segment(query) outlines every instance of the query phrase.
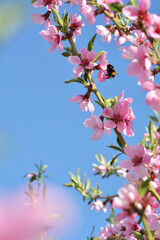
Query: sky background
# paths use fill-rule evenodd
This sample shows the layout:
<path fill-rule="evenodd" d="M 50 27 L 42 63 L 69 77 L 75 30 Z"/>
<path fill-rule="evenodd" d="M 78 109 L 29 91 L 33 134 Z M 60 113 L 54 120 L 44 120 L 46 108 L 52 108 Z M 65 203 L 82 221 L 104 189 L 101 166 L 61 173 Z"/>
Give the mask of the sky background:
<path fill-rule="evenodd" d="M 77 169 L 80 168 L 80 174 L 86 173 L 91 180 L 93 187 L 98 181 L 100 184 L 100 189 L 104 191 L 104 195 L 116 193 L 118 188 L 122 187 L 125 181 L 115 178 L 101 180 L 100 176 L 93 177 L 92 164 L 96 162 L 95 153 L 102 153 L 108 162 L 112 157 L 115 152 L 108 149 L 106 146 L 116 142 L 113 131 L 111 136 L 104 134 L 101 140 L 91 142 L 90 138 L 92 133 L 91 129 L 83 127 L 83 123 L 86 118 L 90 116 L 89 112 L 85 113 L 80 110 L 79 106 L 68 101 L 69 98 L 78 94 L 85 94 L 86 90 L 83 86 L 75 83 L 69 84 L 64 84 L 64 81 L 73 78 L 73 66 L 57 51 L 50 53 L 48 51 L 50 44 L 43 39 L 38 32 L 46 28 L 42 25 L 35 25 L 30 16 L 34 13 L 44 13 L 45 9 L 37 9 L 31 6 L 30 1 L 15 0 L 7 1 L 0 0 L 0 18 L 0 109 L 1 113 L 0 130 L 0 188 L 9 192 L 19 188 L 27 182 L 22 178 L 27 172 L 35 171 L 34 163 L 38 163 L 40 157 L 43 163 L 50 165 L 47 172 L 53 175 L 46 180 L 51 184 L 55 184 L 71 198 L 79 210 L 77 217 L 81 219 L 65 236 L 57 238 L 59 240 L 85 240 L 90 234 L 93 225 L 95 225 L 95 232 L 97 235 L 101 227 L 106 225 L 105 219 L 109 216 L 101 212 L 96 214 L 95 210 L 89 211 L 89 207 L 87 203 L 83 203 L 81 195 L 73 189 L 63 187 L 62 185 L 70 180 L 68 172 L 76 173 Z M 113 39 L 110 44 L 101 42 L 101 36 L 97 36 L 94 51 L 104 50 L 108 52 L 108 60 L 115 68 L 119 75 L 112 80 L 107 80 L 103 83 L 99 83 L 95 76 L 94 78 L 99 90 L 106 99 L 120 94 L 125 89 L 125 97 L 133 97 L 133 102 L 132 106 L 136 118 L 133 125 L 135 137 L 125 137 L 127 143 L 133 146 L 142 139 L 149 121 L 147 116 L 152 113 L 151 108 L 145 105 L 145 93 L 138 87 L 136 78 L 128 76 L 125 71 L 129 61 L 121 59 L 121 53 L 117 48 Z M 86 24 L 86 27 L 82 29 L 82 35 L 77 38 L 76 45 L 79 52 L 82 47 L 87 47 L 87 43 L 95 33 L 96 26 Z M 158 0 L 152 0 L 151 12 L 157 12 L 157 6 Z M 104 24 L 103 17 L 97 17 L 96 25 Z M 100 107 L 96 106 L 95 114 L 100 116 L 101 112 Z M 64 8 L 70 9 L 68 5 L 64 5 L 60 11 L 60 15 Z M 77 12 L 77 7 L 71 9 L 72 13 Z M 92 102 L 96 99 L 92 95 Z M 5 6 L 7 2 L 12 5 Z M 63 46 L 68 46 L 66 41 Z"/>

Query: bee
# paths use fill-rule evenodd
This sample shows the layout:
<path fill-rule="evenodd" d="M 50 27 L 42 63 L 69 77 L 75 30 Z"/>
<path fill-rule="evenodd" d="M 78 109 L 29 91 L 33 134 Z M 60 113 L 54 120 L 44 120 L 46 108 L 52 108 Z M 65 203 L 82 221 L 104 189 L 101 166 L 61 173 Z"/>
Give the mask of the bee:
<path fill-rule="evenodd" d="M 114 68 L 111 64 L 108 64 L 107 67 L 107 79 L 113 79 L 117 73 Z"/>

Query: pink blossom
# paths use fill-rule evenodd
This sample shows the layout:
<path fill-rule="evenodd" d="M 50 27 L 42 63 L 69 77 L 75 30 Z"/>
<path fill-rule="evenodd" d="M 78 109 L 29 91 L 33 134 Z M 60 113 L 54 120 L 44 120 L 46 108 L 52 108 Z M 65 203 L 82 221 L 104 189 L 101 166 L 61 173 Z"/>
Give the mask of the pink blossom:
<path fill-rule="evenodd" d="M 105 214 L 107 211 L 106 207 L 101 200 L 96 200 L 96 201 L 92 203 L 89 209 L 90 210 L 92 210 L 95 206 L 95 210 L 98 212 L 101 210 L 103 210 Z"/>
<path fill-rule="evenodd" d="M 102 165 L 97 166 L 96 165 L 93 169 L 94 172 L 98 172 L 97 171 L 102 173 L 102 177 L 104 177 L 108 170 L 108 167 L 106 165 L 100 164 Z"/>
<path fill-rule="evenodd" d="M 111 33 L 108 29 L 101 25 L 96 25 L 97 31 L 96 29 L 96 33 L 102 36 L 102 41 L 106 42 L 106 40 L 109 44 L 111 40 Z"/>
<path fill-rule="evenodd" d="M 94 66 L 98 65 L 96 63 L 92 63 L 92 62 L 96 56 L 98 54 L 93 51 L 89 51 L 84 48 L 81 48 L 81 58 L 77 56 L 72 56 L 68 57 L 68 61 L 72 64 L 74 64 L 78 66 L 74 67 L 73 71 L 75 75 L 74 76 L 74 77 L 78 77 L 85 69 L 89 69 L 90 71 Z"/>
<path fill-rule="evenodd" d="M 149 228 L 151 231 L 155 231 L 156 229 L 156 235 L 159 239 L 160 237 L 160 219 L 159 215 L 155 213 L 150 213 L 152 214 L 147 214 L 147 220 Z"/>
<path fill-rule="evenodd" d="M 103 130 L 104 131 L 109 135 L 111 134 L 110 130 L 106 127 L 104 125 L 103 121 L 99 117 L 95 115 L 92 115 L 84 121 L 83 125 L 86 127 L 88 127 L 94 130 L 94 132 L 91 137 L 91 140 L 97 140 L 101 138 L 103 134 Z"/>
<path fill-rule="evenodd" d="M 42 7 L 46 6 L 48 10 L 52 10 L 50 9 L 56 7 L 63 5 L 62 4 L 61 0 L 36 0 L 33 4 L 33 6 L 37 8 L 38 7 Z"/>
<path fill-rule="evenodd" d="M 83 6 L 82 14 L 83 13 L 84 14 L 86 22 L 93 25 L 94 24 L 95 24 L 96 17 L 94 9 L 95 8 L 91 5 L 87 5 Z"/>
<path fill-rule="evenodd" d="M 127 71 L 128 75 L 135 76 L 137 75 L 138 79 L 138 84 L 141 85 L 146 79 L 149 76 L 152 63 L 151 62 L 150 56 L 147 50 L 144 45 L 140 45 L 139 47 L 132 46 L 132 48 L 128 48 L 128 49 L 130 53 L 132 58 L 134 59 L 130 64 L 127 69 Z M 130 51 L 131 50 L 133 51 Z"/>
<path fill-rule="evenodd" d="M 99 234 L 98 237 L 99 240 L 105 240 L 110 237 L 114 234 L 115 234 L 116 230 L 115 229 L 115 224 L 110 224 L 112 225 L 107 225 L 104 229 L 102 226 L 101 231 Z"/>
<path fill-rule="evenodd" d="M 47 28 L 49 24 L 50 26 L 52 23 L 50 19 L 49 18 L 49 17 L 51 13 L 51 11 L 47 11 L 46 13 L 42 15 L 40 14 L 32 14 L 31 17 L 33 18 L 33 22 L 36 24 L 40 24 L 45 23 L 45 27 Z"/>
<path fill-rule="evenodd" d="M 120 163 L 120 167 L 126 169 L 127 169 L 134 172 L 142 179 L 148 175 L 148 170 L 146 166 L 145 165 L 150 163 L 150 157 L 146 152 L 145 148 L 139 144 L 138 144 L 134 147 L 127 145 L 124 150 L 125 154 L 132 160 L 124 160 Z"/>
<path fill-rule="evenodd" d="M 151 45 L 145 34 L 140 30 L 136 30 L 134 33 L 136 37 L 136 38 L 133 37 L 132 43 L 135 45 L 139 45 L 143 44 L 148 48 L 152 47 L 151 46 Z"/>
<path fill-rule="evenodd" d="M 118 222 L 126 217 L 130 217 L 132 219 L 134 219 L 136 214 L 132 212 L 134 212 L 135 212 L 135 208 L 140 209 L 143 207 L 140 205 L 140 201 L 141 201 L 140 197 L 137 192 L 137 190 L 135 186 L 131 184 L 127 184 L 122 188 L 118 191 L 118 193 L 119 197 L 115 197 L 113 201 L 113 207 L 117 207 L 123 210 L 123 212 L 118 214 L 116 218 L 117 220 Z M 132 209 L 133 207 L 134 209 L 134 211 Z"/>
<path fill-rule="evenodd" d="M 148 92 L 146 96 L 146 104 L 151 106 L 152 109 L 157 111 L 160 112 L 160 86 L 157 85 L 150 81 L 145 81 L 142 85 L 142 89 L 148 91 Z"/>
<path fill-rule="evenodd" d="M 95 110 L 94 105 L 92 103 L 90 99 L 91 98 L 86 97 L 88 96 L 82 95 L 79 95 L 75 96 L 69 99 L 70 102 L 76 103 L 80 103 L 79 106 L 80 104 L 80 108 L 82 111 L 86 111 L 87 113 L 88 109 L 92 114 Z"/>
<path fill-rule="evenodd" d="M 61 42 L 62 35 L 61 31 L 57 31 L 57 28 L 53 25 L 49 25 L 47 28 L 47 30 L 42 30 L 40 33 L 45 40 L 51 43 L 51 45 L 49 49 L 49 52 L 51 52 L 55 50 L 57 47 L 59 52 L 62 51 L 63 47 L 63 46 Z"/>
<path fill-rule="evenodd" d="M 152 38 L 156 39 L 160 38 L 160 16 L 158 16 L 155 14 L 153 14 L 152 17 L 153 22 L 152 25 L 151 24 L 148 28 L 148 32 L 151 36 Z"/>
<path fill-rule="evenodd" d="M 131 98 L 127 98 L 123 99 L 124 90 L 121 94 L 120 93 L 118 104 L 117 102 L 112 110 L 110 107 L 104 109 L 102 113 L 103 116 L 109 118 L 103 125 L 109 129 L 116 128 L 119 132 L 123 132 L 126 135 L 130 136 L 134 135 L 134 133 L 132 127 L 132 122 L 135 118 L 135 117 L 133 113 L 132 108 L 128 107 L 131 105 L 132 101 L 132 99 Z"/>
<path fill-rule="evenodd" d="M 71 23 L 69 27 L 73 33 L 74 34 L 78 36 L 81 34 L 81 28 L 85 25 L 83 21 L 81 21 L 81 16 L 80 15 L 76 16 L 76 14 L 72 14 L 71 17 Z"/>
<path fill-rule="evenodd" d="M 132 20 L 135 20 L 139 18 L 142 21 L 147 25 L 148 25 L 152 22 L 150 22 L 150 18 L 148 12 L 149 7 L 150 9 L 150 0 L 139 0 L 138 6 L 138 10 L 136 7 L 132 6 L 127 6 L 123 8 L 122 13 L 128 18 Z"/>

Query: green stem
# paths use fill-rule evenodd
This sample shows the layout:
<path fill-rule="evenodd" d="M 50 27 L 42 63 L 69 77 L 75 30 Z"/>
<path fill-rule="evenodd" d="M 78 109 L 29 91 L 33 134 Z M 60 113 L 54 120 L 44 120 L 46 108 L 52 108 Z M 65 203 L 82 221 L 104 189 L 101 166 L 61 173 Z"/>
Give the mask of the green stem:
<path fill-rule="evenodd" d="M 127 35 L 131 34 L 126 30 L 126 28 L 119 23 L 117 19 L 117 18 L 111 16 L 109 12 L 106 10 L 104 10 L 104 14 L 113 22 L 114 22 L 118 29 L 120 30 Z"/>
<path fill-rule="evenodd" d="M 90 71 L 86 70 L 85 71 L 88 77 L 89 81 L 92 85 L 92 90 L 96 96 L 99 101 L 103 104 L 105 103 L 105 100 L 104 99 L 98 90 L 91 76 L 91 75 Z M 123 31 L 124 33 L 124 27 L 123 30 L 122 30 L 122 26 L 119 23 L 116 18 L 114 18 L 105 10 L 104 12 L 106 16 L 108 16 L 117 26 L 118 27 Z M 76 56 L 80 56 L 78 52 L 74 42 L 72 38 L 68 38 L 68 40 L 72 48 L 73 52 Z M 115 132 L 124 147 L 127 146 L 127 145 L 121 133 L 118 132 L 117 129 L 114 129 Z M 63 26 L 63 23 L 56 9 L 52 9 L 52 12 L 53 10 L 55 14 L 59 21 L 62 26 Z"/>
<path fill-rule="evenodd" d="M 119 132 L 118 131 L 116 128 L 114 130 L 118 137 L 123 146 L 126 147 L 127 145 L 121 133 Z"/>
<path fill-rule="evenodd" d="M 151 194 L 152 192 L 152 195 L 156 198 L 159 203 L 160 203 L 160 196 L 152 185 L 150 181 L 149 183 L 149 185 L 148 189 Z"/>
<path fill-rule="evenodd" d="M 142 220 L 145 232 L 146 239 L 149 240 L 153 240 L 153 238 L 150 230 L 147 223 L 145 215 L 143 213 Z"/>

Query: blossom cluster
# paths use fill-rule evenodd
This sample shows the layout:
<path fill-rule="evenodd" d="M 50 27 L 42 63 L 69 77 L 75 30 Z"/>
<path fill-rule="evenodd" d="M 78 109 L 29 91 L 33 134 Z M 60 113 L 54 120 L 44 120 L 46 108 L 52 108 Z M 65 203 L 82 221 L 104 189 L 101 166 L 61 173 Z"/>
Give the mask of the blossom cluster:
<path fill-rule="evenodd" d="M 40 34 L 47 42 L 51 43 L 49 50 L 50 53 L 57 48 L 58 52 L 65 51 L 61 54 L 67 58 L 68 62 L 75 65 L 73 69 L 74 78 L 65 83 L 77 82 L 85 86 L 86 91 L 85 94 L 79 94 L 70 98 L 69 101 L 73 103 L 79 103 L 80 109 L 84 112 L 90 111 L 91 115 L 83 122 L 83 126 L 91 128 L 94 131 L 90 140 L 99 140 L 105 131 L 106 135 L 111 135 L 112 128 L 116 134 L 118 147 L 112 144 L 109 147 L 119 151 L 118 155 L 113 157 L 109 164 L 104 161 L 99 161 L 100 165 L 94 167 L 95 174 L 101 174 L 103 178 L 108 177 L 113 174 L 124 177 L 128 183 L 118 191 L 118 195 L 111 197 L 105 197 L 96 189 L 91 188 L 91 192 L 88 190 L 89 180 L 85 186 L 80 181 L 78 176 L 77 182 L 75 176 L 71 175 L 71 182 L 67 184 L 77 189 L 83 196 L 89 198 L 90 210 L 94 208 L 97 212 L 103 210 L 105 214 L 109 212 L 106 206 L 109 202 L 110 209 L 119 209 L 120 213 L 117 214 L 115 222 L 102 228 L 97 239 L 101 240 L 105 240 L 111 237 L 136 240 L 138 238 L 134 232 L 140 234 L 140 239 L 145 238 L 152 240 L 150 231 L 154 231 L 154 238 L 160 238 L 160 233 L 159 229 L 160 225 L 159 215 L 160 199 L 160 186 L 159 182 L 160 172 L 160 127 L 154 126 L 152 120 L 142 141 L 134 146 L 128 145 L 124 139 L 123 134 L 130 137 L 134 135 L 133 124 L 135 117 L 131 105 L 133 101 L 130 97 L 124 99 L 124 91 L 114 98 L 105 99 L 98 90 L 96 84 L 101 84 L 108 79 L 113 79 L 117 73 L 116 71 L 106 58 L 108 52 L 102 51 L 96 53 L 93 49 L 95 39 L 98 34 L 102 37 L 102 41 L 110 43 L 113 35 L 116 46 L 124 44 L 118 48 L 121 52 L 122 59 L 128 59 L 130 62 L 127 68 L 128 75 L 137 77 L 139 85 L 147 92 L 146 97 L 146 104 L 155 110 L 156 116 L 151 118 L 156 124 L 160 124 L 160 86 L 155 81 L 155 77 L 160 71 L 160 56 L 156 42 L 160 37 L 160 17 L 149 12 L 150 4 L 150 0 L 139 0 L 138 5 L 133 3 L 124 5 L 122 0 L 99 0 L 95 1 L 79 0 L 63 1 L 73 7 L 79 4 L 79 14 L 82 14 L 88 24 L 95 24 L 97 15 L 104 15 L 104 25 L 96 25 L 96 33 L 88 44 L 88 48 L 82 47 L 79 54 L 75 44 L 75 36 L 81 35 L 81 28 L 85 25 L 82 20 L 82 16 L 74 14 L 70 16 L 64 12 L 61 19 L 59 12 L 62 2 L 55 0 L 38 0 L 33 2 L 33 7 L 46 7 L 47 11 L 44 15 L 36 14 L 31 15 L 35 24 L 40 24 L 44 23 L 46 30 L 42 30 Z M 100 116 L 92 115 L 96 110 L 91 100 L 92 95 L 95 95 L 98 101 L 96 101 L 102 108 Z M 127 159 L 123 159 L 117 167 L 115 164 L 118 156 L 125 154 Z M 69 40 L 70 47 L 64 47 L 62 41 Z M 50 18 L 51 13 L 53 13 L 55 24 L 54 26 Z M 144 230 L 141 226 L 138 220 L 139 216 L 144 226 Z M 97 81 L 94 78 L 94 73 L 98 70 Z"/>

